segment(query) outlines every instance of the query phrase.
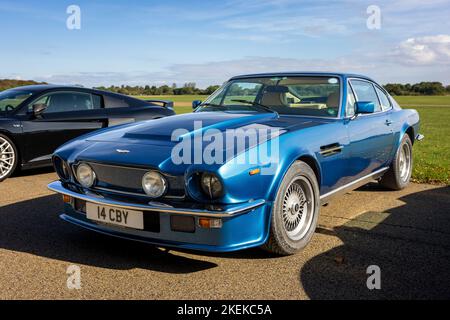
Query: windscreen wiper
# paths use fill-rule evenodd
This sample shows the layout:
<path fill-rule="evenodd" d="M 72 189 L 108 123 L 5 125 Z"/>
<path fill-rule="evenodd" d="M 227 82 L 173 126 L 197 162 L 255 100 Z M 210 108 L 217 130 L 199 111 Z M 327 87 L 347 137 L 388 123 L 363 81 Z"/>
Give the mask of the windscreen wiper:
<path fill-rule="evenodd" d="M 256 102 L 252 102 L 247 100 L 241 99 L 233 99 L 232 102 L 237 102 L 247 104 L 257 108 L 257 109 L 267 111 L 271 113 L 274 113 L 278 115 L 278 112 L 274 110 L 269 107 L 262 104 Z"/>

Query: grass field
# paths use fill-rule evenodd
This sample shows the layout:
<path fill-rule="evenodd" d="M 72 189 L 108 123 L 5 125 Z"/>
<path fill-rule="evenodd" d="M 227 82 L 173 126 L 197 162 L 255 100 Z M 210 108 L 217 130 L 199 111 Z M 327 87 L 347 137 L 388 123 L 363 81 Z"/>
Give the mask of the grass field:
<path fill-rule="evenodd" d="M 421 142 L 414 145 L 414 163 L 413 180 L 419 182 L 436 183 L 450 185 L 450 96 L 399 96 L 395 98 L 403 108 L 411 108 L 415 109 L 419 112 L 421 119 L 421 133 L 425 135 L 425 139 Z M 206 96 L 150 96 L 144 98 L 153 99 L 161 99 L 170 100 L 175 102 L 175 108 L 177 113 L 186 113 L 192 111 L 191 104 L 193 100 L 205 100 Z"/>

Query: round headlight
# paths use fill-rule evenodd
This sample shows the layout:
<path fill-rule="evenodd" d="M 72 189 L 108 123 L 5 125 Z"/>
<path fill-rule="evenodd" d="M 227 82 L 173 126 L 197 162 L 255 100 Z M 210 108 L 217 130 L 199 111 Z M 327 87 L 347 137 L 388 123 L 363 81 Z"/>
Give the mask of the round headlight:
<path fill-rule="evenodd" d="M 149 196 L 153 198 L 158 198 L 162 196 L 166 191 L 167 187 L 167 183 L 165 178 L 159 173 L 155 171 L 151 171 L 146 173 L 143 177 L 142 182 L 142 186 L 145 193 Z"/>
<path fill-rule="evenodd" d="M 95 181 L 96 177 L 95 173 L 91 167 L 87 164 L 83 163 L 77 167 L 77 179 L 78 181 L 83 187 L 88 188 L 92 187 Z"/>
<path fill-rule="evenodd" d="M 203 191 L 206 195 L 212 199 L 213 199 L 217 198 L 221 196 L 223 192 L 223 187 L 221 182 L 218 177 L 213 174 L 207 173 L 203 173 L 201 176 L 200 181 L 201 187 Z"/>

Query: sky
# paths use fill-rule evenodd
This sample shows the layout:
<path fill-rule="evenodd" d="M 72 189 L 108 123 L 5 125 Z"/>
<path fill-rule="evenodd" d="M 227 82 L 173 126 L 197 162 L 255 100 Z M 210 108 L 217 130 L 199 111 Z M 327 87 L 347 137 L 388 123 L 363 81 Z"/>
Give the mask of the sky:
<path fill-rule="evenodd" d="M 381 83 L 413 83 L 423 81 L 439 81 L 450 85 L 450 0 L 350 0 L 332 1 L 314 0 L 166 0 L 162 1 L 146 0 L 108 1 L 104 0 L 6 1 L 0 0 L 0 78 L 30 79 L 60 84 L 80 84 L 85 86 L 182 84 L 194 81 L 199 88 L 222 83 L 234 75 L 253 73 L 283 71 L 336 71 L 366 74 Z M 67 8 L 72 5 L 78 6 L 81 15 L 77 16 Z M 79 29 L 73 27 L 75 22 L 79 22 Z"/>

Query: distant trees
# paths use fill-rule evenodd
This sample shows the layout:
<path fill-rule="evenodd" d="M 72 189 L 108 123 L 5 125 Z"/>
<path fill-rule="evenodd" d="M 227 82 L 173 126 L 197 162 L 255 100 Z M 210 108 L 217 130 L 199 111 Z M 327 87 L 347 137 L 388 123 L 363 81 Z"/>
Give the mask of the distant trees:
<path fill-rule="evenodd" d="M 211 85 L 204 89 L 197 88 L 195 82 L 189 82 L 180 87 L 179 87 L 174 82 L 171 86 L 167 85 L 156 86 L 154 85 L 137 86 L 121 85 L 122 86 L 97 87 L 97 89 L 119 93 L 129 95 L 210 95 L 219 88 L 219 85 Z M 450 95 L 450 85 L 445 86 L 440 82 L 421 82 L 414 84 L 409 84 L 389 83 L 383 86 L 391 95 Z M 38 82 L 31 80 L 22 80 L 0 79 L 0 91 L 20 86 L 40 84 L 47 84 L 44 82 Z"/>
<path fill-rule="evenodd" d="M 450 94 L 450 86 L 445 87 L 441 82 L 421 82 L 416 84 L 410 85 L 412 84 L 400 84 L 396 83 L 384 85 L 384 88 L 392 95 L 441 95 Z"/>
<path fill-rule="evenodd" d="M 6 90 L 11 88 L 15 88 L 15 87 L 28 85 L 45 84 L 44 82 L 38 82 L 31 80 L 18 80 L 4 79 L 0 79 L 0 91 Z"/>
<path fill-rule="evenodd" d="M 191 82 L 189 83 L 185 83 L 182 87 L 178 87 L 175 83 L 170 86 L 164 85 L 158 87 L 153 85 L 153 86 L 146 85 L 144 86 L 123 86 L 97 87 L 97 89 L 130 95 L 210 95 L 220 87 L 217 85 L 210 86 L 205 89 L 200 89 L 196 87 L 196 83 Z"/>

